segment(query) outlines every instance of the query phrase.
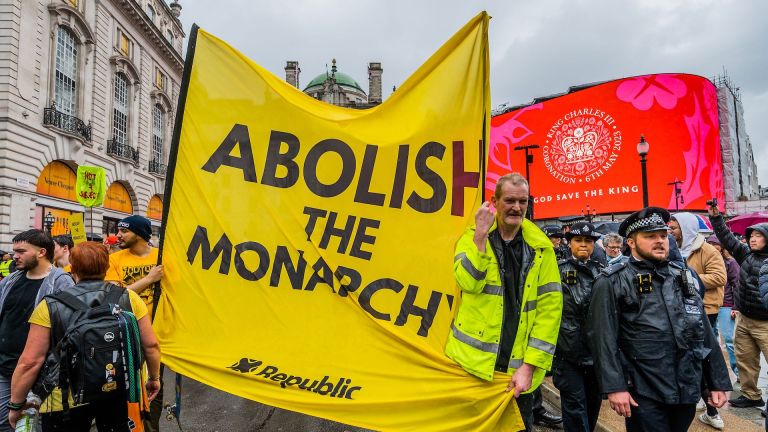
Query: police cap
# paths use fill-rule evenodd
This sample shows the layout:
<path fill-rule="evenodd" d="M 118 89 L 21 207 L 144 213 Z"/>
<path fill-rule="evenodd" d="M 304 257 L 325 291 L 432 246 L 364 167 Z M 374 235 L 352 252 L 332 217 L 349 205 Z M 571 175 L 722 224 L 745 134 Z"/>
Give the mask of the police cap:
<path fill-rule="evenodd" d="M 561 228 L 555 225 L 550 225 L 542 227 L 542 229 L 547 237 L 563 238 L 564 236 L 561 230 Z"/>
<path fill-rule="evenodd" d="M 668 230 L 667 224 L 670 219 L 670 214 L 666 209 L 655 207 L 646 207 L 632 214 L 623 221 L 619 227 L 619 234 L 625 238 L 636 232 L 649 232 L 663 230 Z"/>
<path fill-rule="evenodd" d="M 600 233 L 595 230 L 593 224 L 586 222 L 578 222 L 571 226 L 571 231 L 565 234 L 565 238 L 570 241 L 574 237 L 578 236 L 582 236 L 597 240 L 601 237 Z"/>

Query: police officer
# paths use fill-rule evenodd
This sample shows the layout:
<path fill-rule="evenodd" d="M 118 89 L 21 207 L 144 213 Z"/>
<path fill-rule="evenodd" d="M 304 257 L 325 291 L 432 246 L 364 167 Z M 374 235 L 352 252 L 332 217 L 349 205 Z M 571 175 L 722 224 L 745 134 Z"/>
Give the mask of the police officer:
<path fill-rule="evenodd" d="M 605 269 L 595 282 L 592 302 L 588 318 L 588 332 L 601 391 L 608 399 L 613 410 L 625 417 L 627 431 L 686 431 L 694 418 L 696 403 L 702 395 L 712 406 L 721 407 L 726 401 L 726 392 L 732 389 L 721 350 L 713 335 L 702 303 L 689 270 L 679 263 L 668 261 L 669 247 L 667 223 L 671 217 L 665 209 L 649 207 L 632 214 L 620 225 L 619 234 L 626 237 L 631 254 L 626 262 L 615 264 Z"/>
<path fill-rule="evenodd" d="M 566 431 L 588 432 L 594 430 L 599 414 L 602 399 L 598 390 L 591 352 L 587 345 L 586 320 L 592 296 L 593 283 L 603 267 L 601 264 L 591 258 L 596 240 L 600 238 L 593 225 L 586 222 L 576 222 L 565 236 L 569 243 L 570 258 L 559 260 L 558 264 L 561 275 L 563 298 L 563 311 L 553 370 L 553 383 L 560 391 L 563 424 Z"/>
<path fill-rule="evenodd" d="M 566 243 L 562 241 L 565 236 L 559 227 L 555 225 L 550 225 L 542 227 L 542 229 L 551 242 L 552 242 L 555 253 L 558 260 L 566 259 L 570 253 L 570 252 Z"/>

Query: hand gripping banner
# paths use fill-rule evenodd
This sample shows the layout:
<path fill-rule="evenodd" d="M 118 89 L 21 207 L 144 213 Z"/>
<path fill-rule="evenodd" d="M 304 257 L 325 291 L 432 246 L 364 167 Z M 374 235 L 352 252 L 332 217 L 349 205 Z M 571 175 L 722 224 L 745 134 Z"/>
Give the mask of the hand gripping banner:
<path fill-rule="evenodd" d="M 162 346 L 163 361 L 173 370 L 230 393 L 274 406 L 377 430 L 517 430 L 523 427 L 511 394 L 504 391 L 510 377 L 500 374 L 490 383 L 471 376 L 444 355 L 444 345 L 460 297 L 452 273 L 454 245 L 481 202 L 489 103 L 487 13 L 479 14 L 444 45 L 381 105 L 365 110 L 344 109 L 316 100 L 277 78 L 217 38 L 195 27 L 192 32 L 171 157 L 162 260 L 166 270 L 154 325 Z"/>

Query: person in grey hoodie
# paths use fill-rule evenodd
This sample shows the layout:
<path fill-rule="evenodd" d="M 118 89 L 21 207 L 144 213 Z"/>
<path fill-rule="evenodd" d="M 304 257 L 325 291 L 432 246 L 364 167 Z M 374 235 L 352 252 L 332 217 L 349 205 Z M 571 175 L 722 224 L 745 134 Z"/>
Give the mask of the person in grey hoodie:
<path fill-rule="evenodd" d="M 61 269 L 53 267 L 52 262 L 54 250 L 54 244 L 51 236 L 41 230 L 33 229 L 17 234 L 12 241 L 17 271 L 0 281 L 0 419 L 8 419 L 11 377 L 25 345 L 29 328 L 28 320 L 35 306 L 47 295 L 56 293 L 74 286 L 74 282 L 70 275 Z M 0 421 L 0 432 L 11 432 L 10 424 L 6 421 Z"/>

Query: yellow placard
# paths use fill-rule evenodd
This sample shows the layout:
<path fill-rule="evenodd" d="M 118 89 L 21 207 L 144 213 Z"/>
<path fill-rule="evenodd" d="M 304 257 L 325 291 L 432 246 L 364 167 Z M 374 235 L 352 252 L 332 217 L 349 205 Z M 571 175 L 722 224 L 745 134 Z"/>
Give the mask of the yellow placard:
<path fill-rule="evenodd" d="M 511 377 L 499 373 L 491 383 L 473 377 L 444 355 L 444 347 L 459 297 L 452 271 L 454 244 L 470 222 L 481 199 L 482 164 L 489 112 L 487 14 L 481 13 L 458 32 L 381 105 L 364 111 L 342 108 L 313 99 L 273 75 L 209 33 L 193 28 L 181 123 L 175 126 L 181 133 L 172 150 L 172 182 L 163 247 L 162 294 L 154 324 L 162 349 L 163 361 L 172 369 L 216 388 L 264 403 L 377 430 L 454 431 L 502 431 L 523 429 L 513 397 L 504 391 Z"/>
<path fill-rule="evenodd" d="M 76 196 L 79 203 L 85 207 L 95 207 L 103 204 L 106 187 L 106 171 L 103 167 L 88 166 L 80 165 L 77 170 Z"/>
<path fill-rule="evenodd" d="M 86 233 L 85 230 L 83 213 L 76 212 L 70 215 L 69 218 L 69 228 L 72 238 L 74 245 L 87 241 Z"/>

